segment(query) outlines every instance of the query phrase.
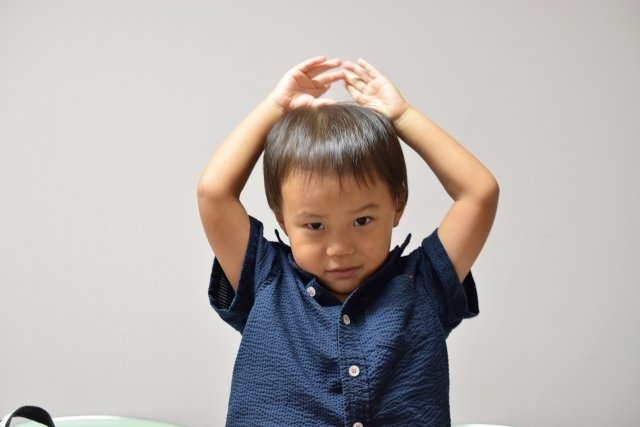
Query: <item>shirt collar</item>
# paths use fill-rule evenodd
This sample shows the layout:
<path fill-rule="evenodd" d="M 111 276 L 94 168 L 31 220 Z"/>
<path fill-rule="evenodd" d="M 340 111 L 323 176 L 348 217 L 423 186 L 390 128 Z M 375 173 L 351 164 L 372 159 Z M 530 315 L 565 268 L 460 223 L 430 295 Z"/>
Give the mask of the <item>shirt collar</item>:
<path fill-rule="evenodd" d="M 412 235 L 408 234 L 403 244 L 394 248 L 389 254 L 387 259 L 383 265 L 373 274 L 360 285 L 347 299 L 345 303 L 354 298 L 361 297 L 385 285 L 391 278 L 393 270 L 398 260 L 409 243 Z M 283 242 L 276 228 L 275 233 L 278 240 L 288 254 L 288 259 L 290 264 L 301 276 L 306 283 L 314 279 L 315 276 L 300 268 L 294 260 L 290 246 Z"/>
<path fill-rule="evenodd" d="M 377 290 L 382 289 L 391 279 L 398 260 L 409 243 L 411 238 L 411 234 L 409 234 L 402 245 L 396 247 L 390 252 L 386 262 L 373 274 L 354 290 L 345 302 L 345 306 L 350 300 L 357 299 L 366 300 L 369 296 L 373 297 Z"/>

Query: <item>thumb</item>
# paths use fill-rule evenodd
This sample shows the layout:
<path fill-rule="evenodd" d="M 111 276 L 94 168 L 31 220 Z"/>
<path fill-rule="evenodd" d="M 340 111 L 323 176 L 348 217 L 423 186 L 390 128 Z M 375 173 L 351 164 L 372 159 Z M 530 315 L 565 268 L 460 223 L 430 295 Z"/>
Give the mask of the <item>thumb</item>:
<path fill-rule="evenodd" d="M 322 99 L 317 99 L 313 102 L 312 106 L 315 107 L 334 104 L 338 103 L 334 100 L 333 99 L 321 98 Z"/>

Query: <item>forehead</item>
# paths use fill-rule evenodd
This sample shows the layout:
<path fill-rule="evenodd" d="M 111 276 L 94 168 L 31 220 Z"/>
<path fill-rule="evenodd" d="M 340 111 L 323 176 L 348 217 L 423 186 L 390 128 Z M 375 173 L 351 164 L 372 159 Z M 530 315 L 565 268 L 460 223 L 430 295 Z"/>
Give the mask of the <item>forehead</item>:
<path fill-rule="evenodd" d="M 281 189 L 283 210 L 293 214 L 300 210 L 329 211 L 357 208 L 372 203 L 382 206 L 392 205 L 392 197 L 387 185 L 380 180 L 370 180 L 366 183 L 358 183 L 352 176 L 340 179 L 336 176 L 306 176 L 302 174 L 292 174 L 284 182 Z"/>

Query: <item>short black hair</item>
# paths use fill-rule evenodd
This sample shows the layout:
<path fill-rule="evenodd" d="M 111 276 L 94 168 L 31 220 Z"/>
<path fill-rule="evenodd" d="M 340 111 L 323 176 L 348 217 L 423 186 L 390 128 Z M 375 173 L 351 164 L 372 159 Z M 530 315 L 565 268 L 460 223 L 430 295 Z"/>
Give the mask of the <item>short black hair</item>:
<path fill-rule="evenodd" d="M 281 211 L 282 197 L 281 189 L 282 185 L 292 172 L 303 172 L 309 179 L 313 176 L 336 176 L 341 183 L 343 178 L 354 178 L 358 185 L 368 185 L 379 179 L 387 185 L 394 201 L 402 200 L 406 202 L 408 195 L 408 188 L 406 166 L 399 139 L 392 123 L 386 116 L 372 109 L 349 103 L 339 103 L 313 107 L 300 107 L 287 112 L 273 127 L 267 137 L 264 150 L 263 168 L 265 189 L 269 206 L 274 211 Z"/>

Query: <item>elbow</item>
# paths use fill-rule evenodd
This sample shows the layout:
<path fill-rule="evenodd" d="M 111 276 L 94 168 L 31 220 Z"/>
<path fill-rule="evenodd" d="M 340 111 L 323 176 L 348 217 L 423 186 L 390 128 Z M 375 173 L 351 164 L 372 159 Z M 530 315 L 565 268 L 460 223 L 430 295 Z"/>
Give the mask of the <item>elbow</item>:
<path fill-rule="evenodd" d="M 481 193 L 481 197 L 484 202 L 491 205 L 497 206 L 499 198 L 500 189 L 497 181 L 492 174 L 484 185 Z"/>
<path fill-rule="evenodd" d="M 198 183 L 197 188 L 197 196 L 198 200 L 206 199 L 210 197 L 211 193 L 212 193 L 209 187 L 204 183 L 202 178 L 201 178 Z"/>
<path fill-rule="evenodd" d="M 499 185 L 497 181 L 493 175 L 492 174 L 489 180 L 488 178 L 487 189 L 487 194 L 491 197 L 496 199 L 497 200 L 498 199 L 500 190 Z"/>
<path fill-rule="evenodd" d="M 219 185 L 216 185 L 210 181 L 206 180 L 203 176 L 200 180 L 197 187 L 197 195 L 198 203 L 202 205 L 207 205 L 211 206 L 215 205 L 219 205 L 230 202 L 235 202 L 239 201 L 239 196 L 229 191 L 230 190 Z"/>
<path fill-rule="evenodd" d="M 222 198 L 222 192 L 214 185 L 203 176 L 199 181 L 197 187 L 197 196 L 199 203 L 205 202 L 210 203 L 214 203 L 218 200 Z"/>
<path fill-rule="evenodd" d="M 199 201 L 210 198 L 212 192 L 210 188 L 206 183 L 202 177 L 201 178 L 198 183 L 197 188 L 197 197 Z"/>
<path fill-rule="evenodd" d="M 476 182 L 476 186 L 473 194 L 473 198 L 482 204 L 486 206 L 497 206 L 499 197 L 500 189 L 497 181 L 492 174 L 488 174 L 488 176 L 483 179 Z"/>

